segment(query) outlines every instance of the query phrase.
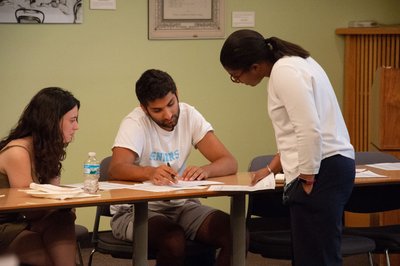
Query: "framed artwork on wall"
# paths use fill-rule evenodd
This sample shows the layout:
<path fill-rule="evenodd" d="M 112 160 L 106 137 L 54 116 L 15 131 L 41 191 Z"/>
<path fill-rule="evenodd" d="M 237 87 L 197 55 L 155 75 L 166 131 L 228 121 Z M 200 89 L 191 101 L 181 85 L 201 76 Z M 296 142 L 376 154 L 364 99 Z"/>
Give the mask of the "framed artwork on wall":
<path fill-rule="evenodd" d="M 82 23 L 83 4 L 83 0 L 0 0 L 0 23 L 29 23 L 33 24 L 52 23 Z"/>
<path fill-rule="evenodd" d="M 225 30 L 224 22 L 225 18 L 224 13 L 224 0 L 149 0 L 149 19 L 148 25 L 149 29 L 149 39 L 201 39 L 224 38 Z"/>

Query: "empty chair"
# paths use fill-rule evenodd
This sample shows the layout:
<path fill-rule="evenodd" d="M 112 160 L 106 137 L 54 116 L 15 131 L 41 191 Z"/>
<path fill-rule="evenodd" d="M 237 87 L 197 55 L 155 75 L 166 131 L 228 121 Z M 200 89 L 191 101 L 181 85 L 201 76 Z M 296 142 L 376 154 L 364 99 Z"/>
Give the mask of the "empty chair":
<path fill-rule="evenodd" d="M 132 242 L 121 240 L 114 238 L 111 230 L 99 231 L 100 219 L 108 217 L 108 218 L 112 217 L 110 210 L 109 205 L 97 206 L 97 208 L 93 231 L 92 242 L 94 246 L 89 258 L 89 266 L 91 266 L 94 254 L 97 252 L 110 255 L 115 258 L 132 259 L 133 251 L 133 247 Z M 215 260 L 216 248 L 197 242 L 188 240 L 186 243 L 186 252 L 185 265 L 190 266 L 210 266 L 214 265 Z M 100 181 L 104 181 L 108 179 L 108 167 L 112 157 L 107 157 L 101 161 L 100 168 Z M 156 259 L 156 253 L 149 249 L 148 258 L 151 259 Z"/>
<path fill-rule="evenodd" d="M 249 251 L 267 258 L 292 260 L 292 251 L 289 207 L 282 205 L 282 190 L 277 189 L 258 193 L 253 193 L 249 195 L 248 206 L 248 210 L 246 220 L 250 235 Z M 374 241 L 366 237 L 343 234 L 342 239 L 342 256 L 349 256 L 363 253 L 368 254 L 369 263 L 372 266 L 372 262 L 371 253 L 375 247 Z M 256 171 L 266 166 L 272 159 L 274 155 L 262 155 L 254 158 L 251 162 L 248 171 Z"/>
<path fill-rule="evenodd" d="M 388 185 L 382 185 L 371 187 L 366 186 L 356 187 L 353 192 L 345 208 L 346 211 L 356 213 L 372 213 L 400 209 L 400 202 L 398 198 L 400 190 L 400 184 L 390 184 Z M 400 225 L 395 225 L 376 226 L 362 227 L 345 227 L 343 232 L 367 237 L 374 239 L 376 246 L 374 253 L 384 253 L 386 257 L 386 265 L 390 266 L 390 253 L 400 253 Z M 400 160 L 392 155 L 380 152 L 356 152 L 355 159 L 357 165 L 380 163 L 400 162 Z"/>

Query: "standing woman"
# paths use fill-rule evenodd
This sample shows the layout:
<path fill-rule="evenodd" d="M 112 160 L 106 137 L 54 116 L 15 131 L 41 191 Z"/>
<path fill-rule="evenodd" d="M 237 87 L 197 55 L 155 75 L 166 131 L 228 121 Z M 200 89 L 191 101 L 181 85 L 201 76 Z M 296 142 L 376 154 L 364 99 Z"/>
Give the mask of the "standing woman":
<path fill-rule="evenodd" d="M 78 130 L 78 112 L 80 103 L 71 93 L 60 88 L 53 87 L 41 89 L 32 99 L 23 112 L 15 128 L 11 130 L 9 135 L 0 141 L 0 188 L 28 188 L 31 182 L 43 184 L 60 184 L 60 177 L 62 166 L 61 162 L 66 158 L 66 148 L 73 139 L 75 131 Z M 0 214 L 0 254 L 15 254 L 21 263 L 32 265 L 61 265 L 70 266 L 75 265 L 76 251 L 75 226 L 74 227 L 75 213 L 70 209 L 59 209 L 55 210 L 35 211 L 20 213 Z"/>
<path fill-rule="evenodd" d="M 286 184 L 292 182 L 292 189 L 287 202 L 290 208 L 293 252 L 293 265 L 304 266 L 342 265 L 341 244 L 342 217 L 345 205 L 352 191 L 355 175 L 354 150 L 332 86 L 324 70 L 310 55 L 307 51 L 298 45 L 273 37 L 265 39 L 260 33 L 250 30 L 240 30 L 231 34 L 225 42 L 220 53 L 220 61 L 233 82 L 255 86 L 265 77 L 269 78 L 268 89 L 268 112 L 273 124 L 277 146 L 279 152 L 270 165 L 254 173 L 253 184 L 272 172 L 276 173 L 283 170 Z"/>

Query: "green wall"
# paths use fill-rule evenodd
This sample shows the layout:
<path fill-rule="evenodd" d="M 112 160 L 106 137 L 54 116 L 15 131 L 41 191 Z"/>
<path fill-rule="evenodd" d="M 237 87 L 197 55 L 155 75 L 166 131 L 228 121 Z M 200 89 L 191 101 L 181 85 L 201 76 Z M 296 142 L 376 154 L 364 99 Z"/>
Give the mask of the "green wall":
<path fill-rule="evenodd" d="M 82 182 L 82 165 L 88 151 L 96 151 L 100 159 L 111 154 L 111 147 L 121 119 L 138 104 L 134 94 L 134 83 L 141 73 L 148 68 L 157 68 L 170 72 L 177 84 L 181 100 L 196 106 L 213 125 L 218 136 L 238 159 L 240 171 L 245 171 L 251 158 L 257 155 L 275 152 L 274 136 L 266 111 L 266 81 L 255 88 L 233 84 L 219 63 L 219 52 L 224 40 L 147 40 L 147 0 L 117 0 L 117 10 L 89 10 L 89 0 L 84 0 L 84 24 L 74 25 L 30 25 L 0 24 L 0 136 L 4 136 L 15 123 L 23 109 L 33 95 L 40 89 L 47 86 L 59 86 L 72 91 L 81 102 L 80 118 L 80 128 L 73 143 L 68 148 L 68 156 L 64 163 L 63 184 Z M 342 37 L 335 35 L 335 28 L 346 27 L 349 21 L 373 19 L 383 24 L 400 24 L 400 2 L 396 0 L 307 0 L 303 1 L 259 0 L 225 0 L 226 22 L 226 35 L 237 29 L 231 28 L 231 11 L 256 11 L 256 29 L 267 37 L 277 36 L 299 44 L 310 51 L 312 55 L 326 70 L 331 79 L 340 103 L 342 98 L 344 42 Z M 77 222 L 92 228 L 94 208 L 79 208 Z M 226 198 L 205 200 L 206 203 L 228 211 L 230 201 Z M 191 163 L 198 164 L 204 162 L 196 150 L 191 158 Z"/>

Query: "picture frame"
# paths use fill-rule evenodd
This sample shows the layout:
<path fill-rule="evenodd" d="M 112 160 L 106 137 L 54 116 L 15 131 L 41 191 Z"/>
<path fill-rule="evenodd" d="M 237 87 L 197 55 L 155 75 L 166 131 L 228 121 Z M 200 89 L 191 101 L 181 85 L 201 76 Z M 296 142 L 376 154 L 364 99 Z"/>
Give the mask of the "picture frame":
<path fill-rule="evenodd" d="M 148 23 L 148 39 L 205 39 L 224 38 L 225 32 L 225 17 L 224 0 L 149 0 L 148 5 L 149 20 Z"/>
<path fill-rule="evenodd" d="M 66 0 L 62 1 L 54 0 L 37 0 L 33 1 L 23 0 L 6 0 L 2 1 L 0 0 L 0 23 L 8 23 L 23 24 L 27 23 L 32 24 L 59 24 L 57 23 L 66 24 L 81 24 L 83 21 L 83 0 Z"/>

